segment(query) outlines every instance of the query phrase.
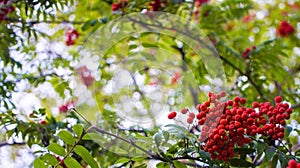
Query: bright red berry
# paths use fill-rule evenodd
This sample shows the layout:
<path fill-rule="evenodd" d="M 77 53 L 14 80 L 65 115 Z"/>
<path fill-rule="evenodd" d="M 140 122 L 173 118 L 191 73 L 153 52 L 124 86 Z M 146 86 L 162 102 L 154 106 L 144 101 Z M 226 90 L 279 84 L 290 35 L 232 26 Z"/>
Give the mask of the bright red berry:
<path fill-rule="evenodd" d="M 296 168 L 297 167 L 297 163 L 296 160 L 292 159 L 290 161 L 289 159 L 288 166 L 291 168 Z"/>
<path fill-rule="evenodd" d="M 113 3 L 112 6 L 112 11 L 117 11 L 119 9 L 120 5 L 117 3 Z"/>
<path fill-rule="evenodd" d="M 282 101 L 282 97 L 280 96 L 276 96 L 275 99 L 276 104 L 277 103 L 281 103 Z"/>
<path fill-rule="evenodd" d="M 174 119 L 176 117 L 177 113 L 177 112 L 174 111 L 170 113 L 169 112 L 168 117 L 170 119 Z"/>
<path fill-rule="evenodd" d="M 45 120 L 41 120 L 39 123 L 42 125 L 45 125 L 47 122 Z"/>
<path fill-rule="evenodd" d="M 295 31 L 295 30 L 292 25 L 291 25 L 286 21 L 282 21 L 279 26 L 277 30 L 277 34 L 282 37 L 286 37 L 294 33 Z"/>

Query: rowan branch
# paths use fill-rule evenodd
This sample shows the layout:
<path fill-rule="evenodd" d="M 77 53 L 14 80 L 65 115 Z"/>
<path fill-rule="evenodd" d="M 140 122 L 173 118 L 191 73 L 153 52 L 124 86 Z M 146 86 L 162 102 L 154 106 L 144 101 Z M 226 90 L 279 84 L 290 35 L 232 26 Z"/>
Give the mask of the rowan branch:
<path fill-rule="evenodd" d="M 20 145 L 21 146 L 27 144 L 24 142 L 12 142 L 14 143 L 2 142 L 4 143 L 0 143 L 0 148 L 5 146 L 9 146 Z"/>
<path fill-rule="evenodd" d="M 28 21 L 16 19 L 9 18 L 5 18 L 4 20 L 9 23 L 21 23 L 31 25 L 44 23 L 49 24 L 60 24 L 64 23 L 77 24 L 83 24 L 86 22 L 82 21 L 77 21 L 61 20 L 32 20 Z"/>

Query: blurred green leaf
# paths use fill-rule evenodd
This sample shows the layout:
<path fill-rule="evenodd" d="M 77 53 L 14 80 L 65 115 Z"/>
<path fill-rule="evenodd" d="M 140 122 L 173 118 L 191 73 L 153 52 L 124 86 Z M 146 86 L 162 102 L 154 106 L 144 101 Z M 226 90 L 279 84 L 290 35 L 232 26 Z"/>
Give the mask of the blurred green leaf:
<path fill-rule="evenodd" d="M 79 155 L 85 162 L 91 166 L 91 168 L 97 168 L 99 167 L 97 163 L 89 152 L 84 146 L 78 145 L 74 148 L 75 153 Z"/>

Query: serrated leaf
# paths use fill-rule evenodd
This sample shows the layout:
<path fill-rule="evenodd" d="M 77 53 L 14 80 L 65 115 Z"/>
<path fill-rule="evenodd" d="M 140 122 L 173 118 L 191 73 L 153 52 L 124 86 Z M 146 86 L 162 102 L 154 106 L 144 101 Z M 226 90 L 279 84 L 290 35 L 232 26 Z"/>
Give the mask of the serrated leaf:
<path fill-rule="evenodd" d="M 72 145 L 75 144 L 76 140 L 70 132 L 65 130 L 61 130 L 58 134 L 58 137 L 63 140 L 66 144 Z"/>
<path fill-rule="evenodd" d="M 82 168 L 82 167 L 75 159 L 71 157 L 68 157 L 64 159 L 64 161 L 65 165 L 69 168 Z"/>
<path fill-rule="evenodd" d="M 74 133 L 78 136 L 76 137 L 80 137 L 83 132 L 83 130 L 84 130 L 82 125 L 81 124 L 77 124 L 73 126 L 73 129 Z"/>
<path fill-rule="evenodd" d="M 39 158 L 38 158 L 34 160 L 33 164 L 34 168 L 47 168 L 47 167 L 43 161 Z"/>
<path fill-rule="evenodd" d="M 47 148 L 47 149 L 56 154 L 62 156 L 66 155 L 65 149 L 61 146 L 56 143 L 51 143 Z"/>
<path fill-rule="evenodd" d="M 187 168 L 187 166 L 181 162 L 179 161 L 174 161 L 173 163 L 175 167 L 176 168 Z"/>
<path fill-rule="evenodd" d="M 122 158 L 118 159 L 115 163 L 115 164 L 126 163 L 130 161 L 130 159 L 128 158 Z"/>
<path fill-rule="evenodd" d="M 97 163 L 89 152 L 86 148 L 80 145 L 78 145 L 74 148 L 74 152 L 80 156 L 85 162 L 91 166 L 91 168 L 98 168 L 98 164 Z"/>

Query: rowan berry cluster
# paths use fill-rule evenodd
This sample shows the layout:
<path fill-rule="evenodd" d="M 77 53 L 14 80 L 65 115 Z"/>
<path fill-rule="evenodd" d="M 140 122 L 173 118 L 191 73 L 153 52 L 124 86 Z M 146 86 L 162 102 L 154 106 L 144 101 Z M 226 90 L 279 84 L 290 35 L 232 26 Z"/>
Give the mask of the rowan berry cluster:
<path fill-rule="evenodd" d="M 279 26 L 277 30 L 277 34 L 282 37 L 286 37 L 294 33 L 295 31 L 295 30 L 292 25 L 287 22 L 288 21 L 282 21 Z"/>
<path fill-rule="evenodd" d="M 128 4 L 128 0 L 119 0 L 118 3 L 113 3 L 112 6 L 112 11 L 115 12 L 122 8 L 123 8 Z"/>
<path fill-rule="evenodd" d="M 75 29 L 68 28 L 65 33 L 66 39 L 66 45 L 68 46 L 73 45 L 75 44 L 75 40 L 79 38 L 79 34 L 77 30 Z"/>
<path fill-rule="evenodd" d="M 195 0 L 194 2 L 196 7 L 199 7 L 206 3 L 208 3 L 209 0 Z"/>
<path fill-rule="evenodd" d="M 252 50 L 251 48 L 246 48 L 242 53 L 242 57 L 246 59 L 249 58 L 249 55 L 251 51 L 256 49 L 256 46 L 252 46 Z"/>
<path fill-rule="evenodd" d="M 209 100 L 196 106 L 198 113 L 196 114 L 185 108 L 181 110 L 181 114 L 188 114 L 187 123 L 191 124 L 195 124 L 195 126 L 203 126 L 198 140 L 204 144 L 203 149 L 211 154 L 211 158 L 219 160 L 226 161 L 235 156 L 234 148 L 245 144 L 249 144 L 252 138 L 254 138 L 258 135 L 263 138 L 271 138 L 274 140 L 278 140 L 284 138 L 284 127 L 286 124 L 285 120 L 290 118 L 292 111 L 288 103 L 282 103 L 282 97 L 278 96 L 275 99 L 275 106 L 272 106 L 270 102 L 261 102 L 263 103 L 253 102 L 252 107 L 245 107 L 246 99 L 237 96 L 232 100 L 224 102 L 219 101 L 227 95 L 224 91 L 219 94 L 209 93 Z M 172 119 L 176 117 L 176 112 L 171 112 L 169 118 Z"/>
<path fill-rule="evenodd" d="M 168 1 L 166 0 L 154 0 L 150 2 L 149 3 L 150 11 L 161 11 L 163 7 L 165 7 L 166 6 Z"/>
<path fill-rule="evenodd" d="M 65 104 L 61 105 L 59 108 L 59 112 L 61 113 L 65 113 L 72 109 L 73 107 L 74 109 L 74 103 L 71 99 L 71 101 L 69 101 Z"/>
<path fill-rule="evenodd" d="M 15 11 L 15 9 L 12 5 L 8 4 L 8 0 L 4 0 L 0 2 L 0 24 L 4 19 L 5 21 L 6 16 L 11 13 Z"/>

